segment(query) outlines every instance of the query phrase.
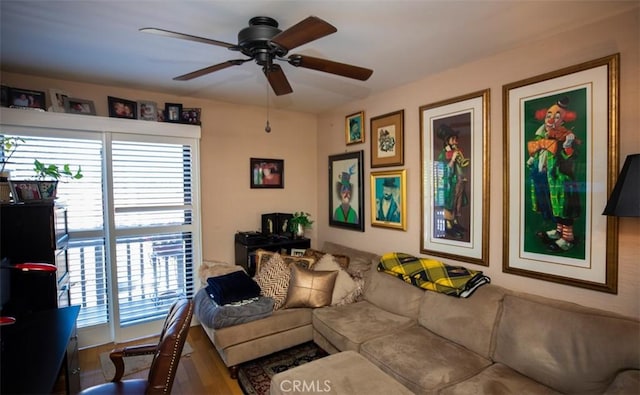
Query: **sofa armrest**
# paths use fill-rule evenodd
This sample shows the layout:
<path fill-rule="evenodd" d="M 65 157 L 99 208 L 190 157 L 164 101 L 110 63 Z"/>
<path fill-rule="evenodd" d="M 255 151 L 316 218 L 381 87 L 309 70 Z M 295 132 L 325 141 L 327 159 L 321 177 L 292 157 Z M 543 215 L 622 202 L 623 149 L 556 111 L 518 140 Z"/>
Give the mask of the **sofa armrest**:
<path fill-rule="evenodd" d="M 636 394 L 640 393 L 640 370 L 626 370 L 619 373 L 611 384 L 604 393 L 606 395 L 615 395 Z"/>

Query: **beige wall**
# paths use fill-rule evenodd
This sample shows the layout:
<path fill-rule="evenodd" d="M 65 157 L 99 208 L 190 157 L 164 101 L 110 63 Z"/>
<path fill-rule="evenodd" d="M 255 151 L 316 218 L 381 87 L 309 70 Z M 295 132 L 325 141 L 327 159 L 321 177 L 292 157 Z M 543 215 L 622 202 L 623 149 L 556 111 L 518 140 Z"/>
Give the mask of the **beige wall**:
<path fill-rule="evenodd" d="M 61 89 L 73 96 L 94 101 L 98 116 L 108 116 L 107 95 L 133 100 L 155 100 L 161 108 L 165 102 L 182 103 L 184 107 L 202 107 L 201 164 L 201 199 L 203 259 L 234 262 L 234 235 L 236 231 L 260 230 L 262 213 L 279 212 L 308 211 L 315 218 L 318 192 L 316 178 L 317 170 L 316 115 L 270 109 L 271 134 L 265 133 L 266 112 L 264 108 L 231 104 L 107 86 L 87 84 L 2 72 L 2 83 L 11 86 L 48 92 L 49 88 Z M 284 189 L 250 189 L 249 184 L 249 157 L 285 159 Z M 315 239 L 313 231 L 308 235 Z"/>
<path fill-rule="evenodd" d="M 511 288 L 563 299 L 628 315 L 640 316 L 640 218 L 622 218 L 619 222 L 619 282 L 617 295 L 603 293 L 502 273 L 502 177 L 502 85 L 617 52 L 621 53 L 620 108 L 620 161 L 628 154 L 640 152 L 638 129 L 640 122 L 639 78 L 640 72 L 639 17 L 635 12 L 539 41 L 533 40 L 528 46 L 477 61 L 361 101 L 354 102 L 318 117 L 308 114 L 271 110 L 272 133 L 264 133 L 265 109 L 120 88 L 53 80 L 9 73 L 2 73 L 2 83 L 28 89 L 62 88 L 78 97 L 94 100 L 99 115 L 107 116 L 107 95 L 136 100 L 153 100 L 159 103 L 174 102 L 203 109 L 201 142 L 203 253 L 205 259 L 233 261 L 233 235 L 237 230 L 259 230 L 261 213 L 276 212 L 309 211 L 316 221 L 311 234 L 313 246 L 320 247 L 324 241 L 329 240 L 376 252 L 399 251 L 420 255 L 420 199 L 419 106 L 487 88 L 491 88 L 490 243 L 490 267 L 464 264 L 469 267 L 485 271 L 494 283 Z M 367 118 L 400 109 L 405 109 L 405 164 L 408 174 L 408 227 L 407 232 L 370 227 L 369 174 L 369 136 L 364 144 L 346 147 L 344 143 L 344 116 L 364 109 Z M 328 227 L 327 156 L 361 149 L 365 150 L 365 233 Z M 250 190 L 248 157 L 285 158 L 285 189 L 269 190 Z"/>
<path fill-rule="evenodd" d="M 491 277 L 494 284 L 640 317 L 640 218 L 620 218 L 619 225 L 618 295 L 614 295 L 502 273 L 502 257 L 503 181 L 503 156 L 502 85 L 615 53 L 621 53 L 620 106 L 620 163 L 628 154 L 640 152 L 640 138 L 638 132 L 640 121 L 639 87 L 640 65 L 639 51 L 640 43 L 639 15 L 637 10 L 603 22 L 540 40 L 532 40 L 529 45 L 471 63 L 361 101 L 351 103 L 319 117 L 318 126 L 323 132 L 318 142 L 318 182 L 320 186 L 320 221 L 318 225 L 319 243 L 329 240 L 377 252 L 397 251 L 420 255 L 420 167 L 419 106 L 490 88 L 491 129 L 490 170 L 490 266 L 486 267 L 457 262 L 471 268 L 481 270 Z M 370 159 L 368 118 L 401 109 L 405 111 L 405 167 L 407 171 L 408 197 L 408 228 L 406 232 L 389 229 L 371 227 L 369 189 Z M 328 227 L 327 174 L 326 167 L 328 155 L 349 151 L 365 150 L 365 233 Z M 345 115 L 365 110 L 367 129 L 367 143 L 345 147 L 343 125 Z M 382 171 L 393 168 L 376 168 Z"/>

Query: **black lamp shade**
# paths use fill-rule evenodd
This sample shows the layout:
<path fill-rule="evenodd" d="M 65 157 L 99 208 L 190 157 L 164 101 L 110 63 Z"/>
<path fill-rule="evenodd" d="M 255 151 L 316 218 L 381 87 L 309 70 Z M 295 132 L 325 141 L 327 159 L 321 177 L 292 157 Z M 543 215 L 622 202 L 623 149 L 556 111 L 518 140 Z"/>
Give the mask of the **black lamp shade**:
<path fill-rule="evenodd" d="M 625 162 L 602 215 L 626 217 L 640 217 L 640 154 L 627 155 Z"/>

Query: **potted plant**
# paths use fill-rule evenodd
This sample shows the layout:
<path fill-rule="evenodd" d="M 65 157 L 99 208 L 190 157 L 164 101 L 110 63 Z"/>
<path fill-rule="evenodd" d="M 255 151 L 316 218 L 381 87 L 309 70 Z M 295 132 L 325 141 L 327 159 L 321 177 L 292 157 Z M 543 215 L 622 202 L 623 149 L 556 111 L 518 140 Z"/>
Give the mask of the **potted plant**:
<path fill-rule="evenodd" d="M 292 217 L 290 221 L 290 229 L 296 237 L 303 237 L 304 235 L 305 229 L 310 228 L 314 221 L 310 219 L 311 214 L 304 212 L 295 212 Z"/>
<path fill-rule="evenodd" d="M 83 176 L 80 165 L 76 171 L 72 171 L 69 164 L 65 164 L 61 167 L 54 164 L 46 165 L 38 160 L 34 160 L 34 171 L 39 184 L 38 186 L 41 198 L 46 200 L 55 199 L 57 190 L 58 181 L 62 179 L 72 180 L 77 179 L 81 179 Z"/>
<path fill-rule="evenodd" d="M 15 137 L 0 136 L 0 141 L 1 152 L 0 161 L 0 202 L 9 201 L 10 193 L 10 185 L 8 181 L 10 177 L 10 171 L 5 170 L 6 165 L 16 150 L 19 144 L 25 140 Z"/>

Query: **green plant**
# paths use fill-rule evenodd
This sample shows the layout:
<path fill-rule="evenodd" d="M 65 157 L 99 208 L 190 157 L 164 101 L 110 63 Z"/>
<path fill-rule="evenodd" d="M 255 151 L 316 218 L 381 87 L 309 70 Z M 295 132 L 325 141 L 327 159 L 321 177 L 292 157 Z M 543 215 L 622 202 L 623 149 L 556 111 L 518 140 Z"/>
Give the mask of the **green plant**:
<path fill-rule="evenodd" d="M 56 165 L 46 165 L 36 159 L 34 162 L 34 169 L 36 176 L 38 180 L 44 180 L 48 178 L 59 180 L 62 178 L 75 179 L 81 179 L 83 176 L 80 165 L 75 173 L 71 171 L 69 164 L 65 164 L 61 168 Z"/>
<path fill-rule="evenodd" d="M 310 220 L 311 214 L 304 212 L 295 212 L 292 217 L 290 221 L 290 230 L 295 232 L 299 224 L 304 228 L 308 228 L 312 225 L 314 221 Z"/>
<path fill-rule="evenodd" d="M 4 172 L 5 167 L 9 160 L 15 152 L 20 143 L 24 143 L 24 140 L 22 138 L 14 137 L 8 137 L 4 135 L 0 137 L 0 145 L 2 150 L 2 154 L 0 157 L 0 161 L 1 165 L 0 169 L 0 173 Z"/>

